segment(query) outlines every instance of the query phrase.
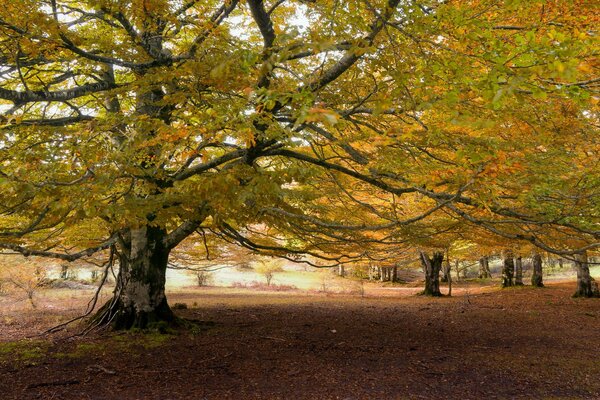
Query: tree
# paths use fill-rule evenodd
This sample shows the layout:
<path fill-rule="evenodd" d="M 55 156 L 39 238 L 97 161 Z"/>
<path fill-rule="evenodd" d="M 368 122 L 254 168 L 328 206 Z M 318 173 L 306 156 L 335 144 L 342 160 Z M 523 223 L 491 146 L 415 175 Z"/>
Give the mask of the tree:
<path fill-rule="evenodd" d="M 592 277 L 591 277 L 589 269 L 587 253 L 584 252 L 577 255 L 575 260 L 575 264 L 577 269 L 577 288 L 574 297 L 600 297 L 600 293 L 598 285 Z"/>
<path fill-rule="evenodd" d="M 533 256 L 532 263 L 532 275 L 531 280 L 532 286 L 537 287 L 544 287 L 543 281 L 542 258 L 540 254 L 536 252 Z"/>
<path fill-rule="evenodd" d="M 515 280 L 514 282 L 515 286 L 522 286 L 524 285 L 523 280 L 523 265 L 522 256 L 518 255 L 515 260 Z"/>
<path fill-rule="evenodd" d="M 539 3 L 518 1 L 502 7 L 489 7 L 490 1 L 405 3 L 395 0 L 332 2 L 237 0 L 210 1 L 142 0 L 121 3 L 107 0 L 50 1 L 13 0 L 0 9 L 0 134 L 0 247 L 26 255 L 49 256 L 69 261 L 108 251 L 120 264 L 115 295 L 98 316 L 122 330 L 175 319 L 164 294 L 165 272 L 173 252 L 188 237 L 236 243 L 251 250 L 296 260 L 307 255 L 329 267 L 361 260 L 385 261 L 388 249 L 419 245 L 423 235 L 435 237 L 459 223 L 478 226 L 503 238 L 526 241 L 563 256 L 598 247 L 597 227 L 589 217 L 598 211 L 596 159 L 585 152 L 597 152 L 597 125 L 588 110 L 592 104 L 594 46 L 587 18 L 594 9 L 565 4 L 541 14 Z M 554 240 L 576 235 L 583 247 L 550 246 Z"/>
<path fill-rule="evenodd" d="M 280 272 L 283 270 L 280 262 L 276 260 L 263 260 L 258 262 L 258 264 L 255 268 L 256 272 L 264 277 L 266 281 L 267 286 L 270 286 L 273 278 L 276 272 Z"/>
<path fill-rule="evenodd" d="M 514 255 L 512 251 L 508 249 L 503 252 L 502 282 L 502 288 L 510 287 L 514 285 L 514 279 L 513 281 L 515 267 L 514 260 Z"/>
<path fill-rule="evenodd" d="M 491 278 L 492 276 L 489 267 L 489 256 L 484 256 L 479 259 L 479 271 L 478 276 L 480 279 Z"/>
<path fill-rule="evenodd" d="M 48 280 L 44 269 L 40 260 L 26 260 L 22 257 L 14 255 L 0 257 L 0 281 L 11 287 L 15 290 L 23 293 L 33 309 L 38 308 L 35 299 L 40 289 L 48 284 Z"/>
<path fill-rule="evenodd" d="M 442 267 L 442 263 L 444 259 L 444 252 L 434 252 L 430 259 L 427 254 L 421 251 L 420 253 L 420 257 L 425 273 L 425 288 L 423 292 L 424 295 L 437 297 L 442 295 L 440 291 L 439 280 L 439 273 Z"/>

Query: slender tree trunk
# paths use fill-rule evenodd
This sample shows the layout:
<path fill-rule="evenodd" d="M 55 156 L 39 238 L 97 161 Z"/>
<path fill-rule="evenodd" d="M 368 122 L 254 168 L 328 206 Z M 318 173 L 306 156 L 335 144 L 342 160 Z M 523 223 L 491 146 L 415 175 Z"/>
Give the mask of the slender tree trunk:
<path fill-rule="evenodd" d="M 577 289 L 573 297 L 600 297 L 600 293 L 597 284 L 590 274 L 588 260 L 587 256 L 587 252 L 576 254 L 575 259 L 575 263 L 577 270 Z"/>
<path fill-rule="evenodd" d="M 455 259 L 455 263 L 456 281 L 459 282 L 460 280 L 460 263 L 458 259 L 456 261 Z M 449 271 L 449 275 L 451 272 L 452 271 Z"/>
<path fill-rule="evenodd" d="M 397 282 L 397 274 L 398 268 L 396 265 L 392 267 L 391 272 L 391 281 L 393 282 Z"/>
<path fill-rule="evenodd" d="M 164 230 L 159 228 L 144 226 L 130 231 L 120 244 L 119 265 L 119 270 L 113 299 L 103 306 L 96 316 L 97 323 L 109 323 L 116 329 L 146 328 L 161 321 L 172 322 L 175 318 L 167 302 L 165 294 L 165 277 L 170 249 L 165 247 L 164 240 L 166 234 Z"/>
<path fill-rule="evenodd" d="M 422 265 L 425 272 L 425 288 L 422 294 L 429 296 L 442 296 L 440 291 L 439 278 L 439 273 L 441 269 L 444 258 L 444 254 L 441 252 L 434 252 L 431 260 L 424 252 L 420 252 L 420 256 Z"/>
<path fill-rule="evenodd" d="M 502 274 L 502 287 L 504 288 L 513 286 L 514 284 L 513 278 L 514 274 L 514 256 L 512 250 L 505 250 L 504 255 Z"/>
<path fill-rule="evenodd" d="M 445 263 L 444 266 L 444 272 L 447 277 L 448 289 L 448 296 L 452 296 L 452 285 L 451 266 L 448 259 Z"/>
<path fill-rule="evenodd" d="M 558 259 L 559 268 L 562 269 L 563 269 L 564 265 L 564 260 L 561 258 Z"/>
<path fill-rule="evenodd" d="M 516 258 L 515 269 L 515 286 L 522 286 L 524 285 L 523 280 L 523 263 L 522 258 L 523 257 L 519 256 Z"/>
<path fill-rule="evenodd" d="M 339 265 L 338 270 L 338 274 L 340 277 L 344 277 L 345 275 L 345 269 L 344 265 Z"/>
<path fill-rule="evenodd" d="M 532 286 L 537 287 L 544 287 L 543 280 L 542 263 L 542 259 L 541 254 L 535 253 L 533 257 L 532 264 L 532 275 L 531 280 Z"/>

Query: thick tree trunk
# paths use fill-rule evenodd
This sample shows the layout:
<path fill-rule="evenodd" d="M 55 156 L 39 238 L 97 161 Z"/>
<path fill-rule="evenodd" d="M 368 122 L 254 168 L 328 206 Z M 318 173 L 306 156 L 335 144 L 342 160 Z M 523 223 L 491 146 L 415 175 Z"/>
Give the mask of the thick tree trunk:
<path fill-rule="evenodd" d="M 396 282 L 397 280 L 397 272 L 398 268 L 397 266 L 393 266 L 391 270 L 391 280 L 392 282 Z"/>
<path fill-rule="evenodd" d="M 512 250 L 506 250 L 504 253 L 503 267 L 502 272 L 502 288 L 510 287 L 514 285 L 513 279 L 515 266 L 514 265 L 514 256 Z"/>
<path fill-rule="evenodd" d="M 532 264 L 532 275 L 531 280 L 532 286 L 537 287 L 544 287 L 543 281 L 542 262 L 542 258 L 540 254 L 535 253 L 533 257 Z"/>
<path fill-rule="evenodd" d="M 173 322 L 175 318 L 167 302 L 165 294 L 165 277 L 170 250 L 165 245 L 164 241 L 166 234 L 162 228 L 146 227 L 131 229 L 120 245 L 119 264 L 119 270 L 113 299 L 103 306 L 96 316 L 96 323 L 111 324 L 116 330 L 137 328 L 144 329 L 160 322 Z"/>
<path fill-rule="evenodd" d="M 444 258 L 444 254 L 440 252 L 434 252 L 431 260 L 424 252 L 420 252 L 420 256 L 422 265 L 425 272 L 425 288 L 422 294 L 429 296 L 442 296 L 440 291 L 439 278 L 439 273 L 441 269 Z"/>
<path fill-rule="evenodd" d="M 522 258 L 523 257 L 519 256 L 516 258 L 515 269 L 515 286 L 522 286 L 524 285 L 523 280 L 523 265 Z"/>
<path fill-rule="evenodd" d="M 573 297 L 600 297 L 600 292 L 597 284 L 590 274 L 587 253 L 583 252 L 575 256 L 575 263 L 577 270 L 577 289 Z"/>

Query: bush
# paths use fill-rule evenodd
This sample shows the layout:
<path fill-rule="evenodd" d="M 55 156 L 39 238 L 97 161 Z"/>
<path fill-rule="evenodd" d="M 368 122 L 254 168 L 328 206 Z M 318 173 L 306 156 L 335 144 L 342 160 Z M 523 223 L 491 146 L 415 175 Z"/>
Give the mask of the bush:
<path fill-rule="evenodd" d="M 196 276 L 197 284 L 200 287 L 209 286 L 212 282 L 213 280 L 212 273 L 208 271 L 202 270 L 196 272 Z"/>
<path fill-rule="evenodd" d="M 260 274 L 265 278 L 267 286 L 271 286 L 272 280 L 276 272 L 280 272 L 283 271 L 281 264 L 278 260 L 262 260 L 264 261 L 259 261 L 257 266 L 255 267 L 255 271 Z"/>
<path fill-rule="evenodd" d="M 2 275 L 0 278 L 5 284 L 3 285 L 4 289 L 11 288 L 15 291 L 24 293 L 31 304 L 32 308 L 36 308 L 34 297 L 40 288 L 44 287 L 49 285 L 51 281 L 46 277 L 46 271 L 40 263 L 37 263 L 33 260 L 12 259 L 13 263 L 6 263 L 1 271 Z"/>
<path fill-rule="evenodd" d="M 236 282 L 232 283 L 230 287 L 235 288 L 241 288 L 258 290 L 271 291 L 286 291 L 297 290 L 297 287 L 293 285 L 287 285 L 273 284 L 267 285 L 263 283 L 255 281 L 247 283 L 240 282 Z"/>

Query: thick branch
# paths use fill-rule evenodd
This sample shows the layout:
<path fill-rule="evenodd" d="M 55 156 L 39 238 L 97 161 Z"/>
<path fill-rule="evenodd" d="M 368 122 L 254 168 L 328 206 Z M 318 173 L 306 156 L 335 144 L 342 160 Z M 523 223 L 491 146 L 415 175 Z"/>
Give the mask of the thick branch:
<path fill-rule="evenodd" d="M 4 243 L 0 242 L 0 249 L 5 249 L 14 251 L 19 253 L 26 257 L 33 256 L 51 258 L 59 259 L 71 262 L 86 257 L 90 256 L 100 251 L 108 249 L 111 246 L 116 243 L 117 239 L 116 235 L 99 245 L 83 250 L 79 252 L 70 254 L 39 250 L 32 249 L 11 243 Z"/>

